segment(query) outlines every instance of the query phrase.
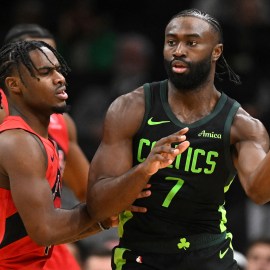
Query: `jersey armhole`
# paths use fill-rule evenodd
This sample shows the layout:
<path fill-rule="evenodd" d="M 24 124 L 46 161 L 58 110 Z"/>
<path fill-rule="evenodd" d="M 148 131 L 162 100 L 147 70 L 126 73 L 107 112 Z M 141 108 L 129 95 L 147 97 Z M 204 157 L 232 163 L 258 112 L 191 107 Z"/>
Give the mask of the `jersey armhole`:
<path fill-rule="evenodd" d="M 30 132 L 29 133 L 32 137 L 33 135 L 33 137 L 37 142 L 40 147 L 45 160 L 45 166 L 47 172 L 48 166 L 48 157 L 46 149 L 44 144 L 40 138 L 36 135 Z"/>
<path fill-rule="evenodd" d="M 142 121 L 141 125 L 137 133 L 140 133 L 142 129 L 145 125 L 147 121 L 149 114 L 151 106 L 151 87 L 150 83 L 147 83 L 143 85 L 144 92 L 145 106 L 145 110 L 144 117 Z"/>
<path fill-rule="evenodd" d="M 236 170 L 233 163 L 231 152 L 230 137 L 230 133 L 232 124 L 234 117 L 240 106 L 240 104 L 239 103 L 235 101 L 228 114 L 227 120 L 226 120 L 224 128 L 225 139 L 224 141 L 225 157 L 228 168 L 236 173 Z"/>

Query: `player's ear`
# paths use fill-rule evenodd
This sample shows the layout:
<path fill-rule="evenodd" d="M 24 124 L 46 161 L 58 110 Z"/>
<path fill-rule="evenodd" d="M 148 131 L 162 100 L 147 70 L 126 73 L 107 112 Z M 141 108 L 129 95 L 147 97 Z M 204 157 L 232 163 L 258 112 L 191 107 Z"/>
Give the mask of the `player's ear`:
<path fill-rule="evenodd" d="M 18 93 L 20 92 L 20 80 L 19 78 L 14 76 L 9 76 L 11 77 L 6 77 L 5 82 L 6 88 L 7 88 L 9 92 Z"/>
<path fill-rule="evenodd" d="M 213 52 L 212 53 L 212 59 L 213 61 L 217 61 L 221 55 L 223 51 L 223 44 L 217 44 L 214 48 Z"/>

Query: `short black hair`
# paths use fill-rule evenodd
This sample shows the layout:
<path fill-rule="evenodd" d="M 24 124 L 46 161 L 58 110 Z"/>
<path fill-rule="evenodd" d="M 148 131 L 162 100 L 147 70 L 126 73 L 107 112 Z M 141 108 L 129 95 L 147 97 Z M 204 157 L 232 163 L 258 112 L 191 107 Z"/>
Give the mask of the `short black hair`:
<path fill-rule="evenodd" d="M 70 71 L 70 69 L 67 64 L 63 57 L 52 47 L 48 44 L 42 41 L 37 41 L 34 40 L 30 41 L 20 41 L 8 43 L 3 46 L 0 50 L 0 86 L 4 91 L 7 96 L 8 92 L 5 85 L 5 78 L 13 74 L 14 68 L 17 69 L 19 75 L 22 79 L 19 67 L 20 64 L 22 64 L 27 68 L 32 77 L 37 78 L 34 71 L 36 68 L 29 55 L 29 51 L 38 50 L 45 55 L 46 58 L 51 62 L 48 58 L 46 54 L 42 49 L 42 47 L 46 47 L 53 52 L 58 61 L 60 65 L 61 72 L 65 75 Z"/>
<path fill-rule="evenodd" d="M 219 36 L 219 42 L 223 43 L 223 32 L 220 24 L 216 18 L 200 10 L 196 9 L 188 9 L 186 10 L 180 11 L 180 12 L 173 16 L 171 20 L 175 19 L 173 18 L 182 17 L 191 16 L 199 18 L 205 21 L 209 24 L 218 32 Z"/>
<path fill-rule="evenodd" d="M 24 23 L 22 24 L 18 24 L 14 26 L 9 30 L 4 39 L 4 44 L 17 41 L 23 40 L 28 37 L 33 38 L 45 38 L 54 39 L 54 37 L 50 31 L 44 28 L 37 24 L 30 24 Z"/>

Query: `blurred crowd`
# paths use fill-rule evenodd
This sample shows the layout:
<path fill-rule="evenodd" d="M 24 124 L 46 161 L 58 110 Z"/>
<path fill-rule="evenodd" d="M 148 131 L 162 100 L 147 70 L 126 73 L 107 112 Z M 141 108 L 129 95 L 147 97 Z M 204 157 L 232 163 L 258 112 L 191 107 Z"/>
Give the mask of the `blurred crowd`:
<path fill-rule="evenodd" d="M 223 28 L 224 40 L 224 54 L 228 62 L 236 73 L 240 75 L 243 84 L 239 86 L 224 82 L 216 84 L 218 88 L 237 100 L 250 114 L 260 119 L 270 132 L 270 69 L 268 65 L 270 58 L 270 51 L 268 42 L 270 29 L 270 0 L 212 0 L 152 1 L 148 0 L 135 2 L 130 2 L 128 7 L 127 1 L 119 0 L 111 1 L 101 0 L 53 1 L 31 0 L 17 1 L 3 1 L 5 12 L 1 15 L 0 34 L 1 42 L 9 28 L 18 23 L 37 23 L 49 29 L 55 37 L 58 45 L 58 50 L 66 59 L 72 70 L 68 78 L 68 89 L 70 109 L 70 113 L 77 125 L 79 143 L 90 162 L 98 146 L 100 140 L 104 115 L 109 105 L 116 97 L 136 88 L 144 83 L 162 79 L 166 77 L 163 67 L 162 51 L 164 27 L 172 15 L 183 9 L 190 8 L 198 8 L 216 16 Z M 270 237 L 270 205 L 256 206 L 248 200 L 241 187 L 239 182 L 236 178 L 227 197 L 227 212 L 230 222 L 228 226 L 234 236 L 234 247 L 238 252 L 246 253 L 248 243 L 260 237 Z M 84 240 L 71 247 L 77 255 L 85 270 L 95 270 L 93 262 L 108 264 L 111 249 L 117 241 L 117 230 L 110 230 Z M 69 197 L 71 204 L 76 203 L 76 199 Z M 96 268 L 105 270 L 110 268 Z"/>

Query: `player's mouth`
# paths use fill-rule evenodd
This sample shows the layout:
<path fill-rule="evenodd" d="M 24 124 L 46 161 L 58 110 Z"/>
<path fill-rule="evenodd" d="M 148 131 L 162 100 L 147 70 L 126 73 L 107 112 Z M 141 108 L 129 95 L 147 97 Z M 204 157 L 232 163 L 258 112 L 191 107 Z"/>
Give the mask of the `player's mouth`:
<path fill-rule="evenodd" d="M 68 99 L 68 94 L 66 92 L 66 87 L 64 86 L 59 87 L 56 91 L 56 96 L 60 99 L 64 100 Z"/>
<path fill-rule="evenodd" d="M 173 72 L 178 73 L 183 73 L 187 71 L 188 67 L 188 65 L 187 64 L 183 62 L 178 60 L 174 60 L 172 63 L 172 68 Z"/>

